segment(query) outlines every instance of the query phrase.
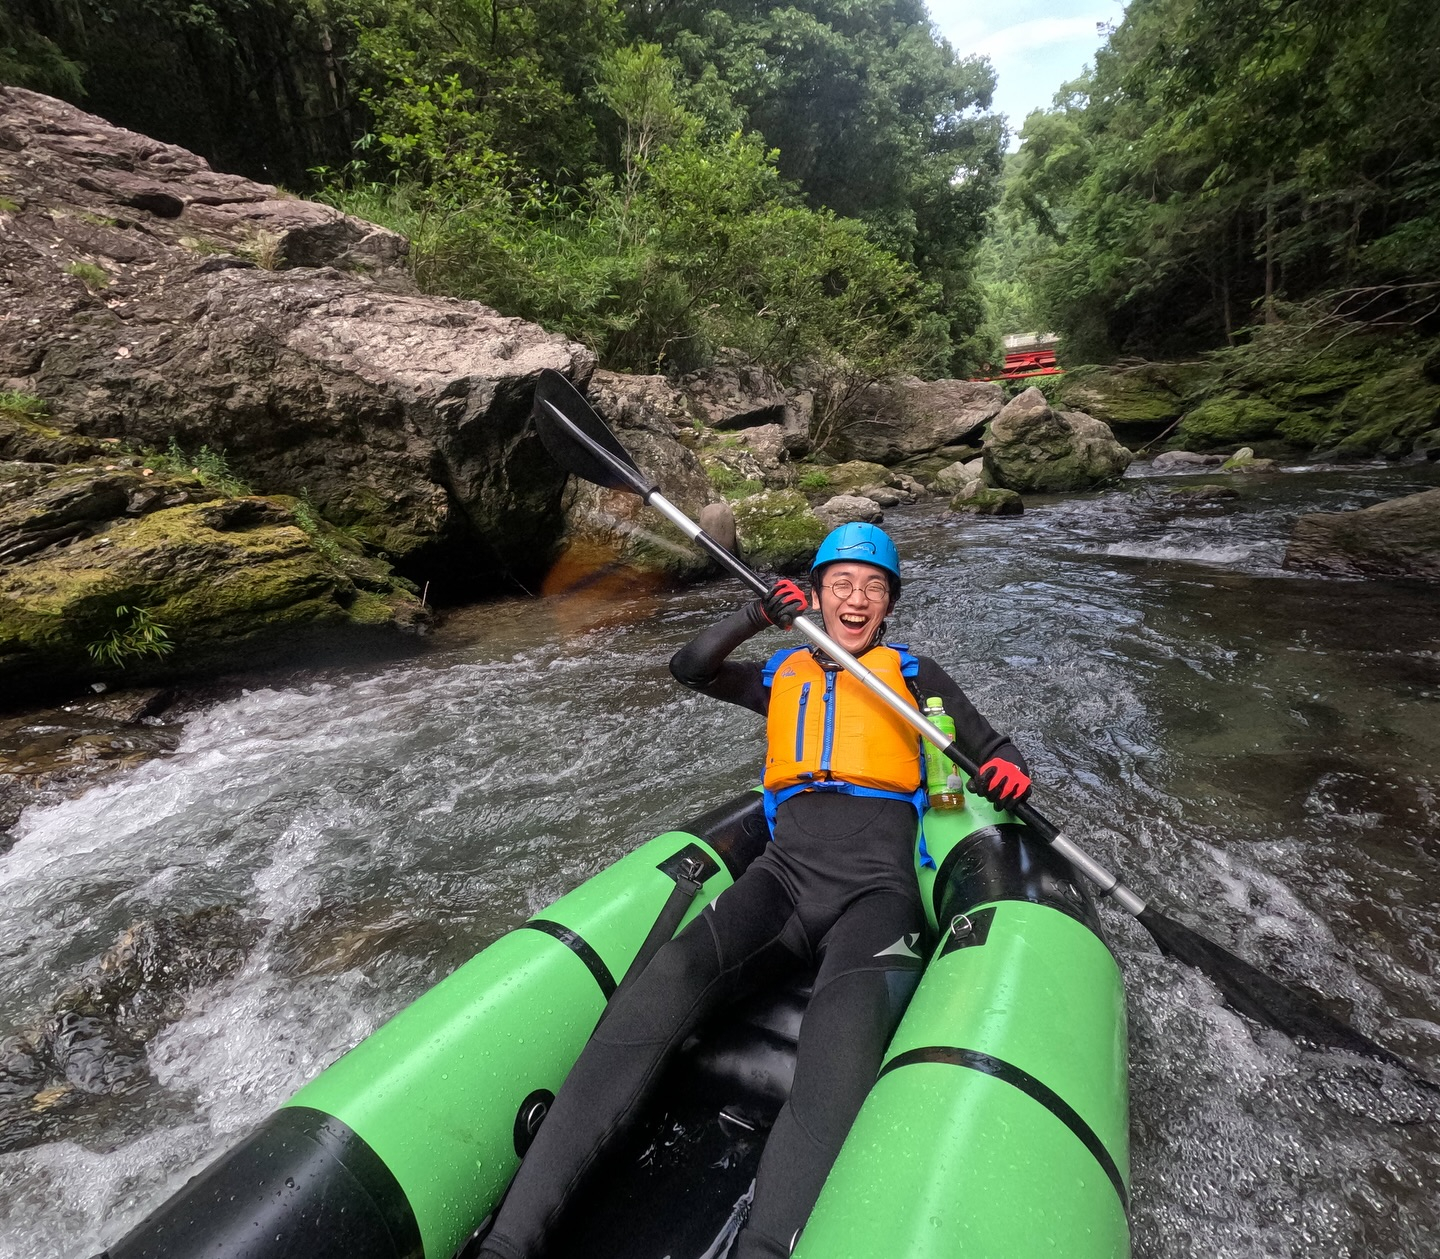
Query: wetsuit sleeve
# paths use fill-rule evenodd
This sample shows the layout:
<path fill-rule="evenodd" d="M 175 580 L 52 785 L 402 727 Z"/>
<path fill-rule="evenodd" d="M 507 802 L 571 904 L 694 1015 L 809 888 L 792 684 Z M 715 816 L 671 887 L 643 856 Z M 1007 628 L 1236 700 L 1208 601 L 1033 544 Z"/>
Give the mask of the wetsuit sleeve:
<path fill-rule="evenodd" d="M 764 716 L 768 711 L 769 690 L 763 685 L 761 663 L 752 661 L 731 661 L 726 658 L 741 644 L 770 624 L 755 601 L 703 631 L 676 653 L 670 661 L 670 670 L 679 684 L 706 695 L 745 707 Z"/>
<path fill-rule="evenodd" d="M 955 721 L 957 745 L 979 766 L 995 756 L 1013 764 L 1028 774 L 1028 766 L 1024 758 L 1008 737 L 997 733 L 963 693 L 956 682 L 931 658 L 918 656 L 919 670 L 915 680 L 921 703 L 928 697 L 937 696 L 943 698 L 945 711 Z"/>

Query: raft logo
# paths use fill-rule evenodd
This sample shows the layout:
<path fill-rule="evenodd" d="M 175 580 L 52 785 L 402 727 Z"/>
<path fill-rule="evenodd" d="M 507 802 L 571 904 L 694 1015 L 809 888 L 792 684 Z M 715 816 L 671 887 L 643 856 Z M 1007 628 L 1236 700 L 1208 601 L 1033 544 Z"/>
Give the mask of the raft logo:
<path fill-rule="evenodd" d="M 896 956 L 917 959 L 921 956 L 913 950 L 919 938 L 919 932 L 904 935 L 891 945 L 872 955 L 876 958 L 887 956 Z"/>

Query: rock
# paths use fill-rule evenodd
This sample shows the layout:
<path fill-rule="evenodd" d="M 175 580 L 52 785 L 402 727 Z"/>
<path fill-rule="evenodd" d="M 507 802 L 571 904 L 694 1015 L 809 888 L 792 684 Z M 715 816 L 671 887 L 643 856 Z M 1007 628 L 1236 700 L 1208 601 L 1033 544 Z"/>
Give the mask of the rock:
<path fill-rule="evenodd" d="M 824 524 L 828 532 L 843 524 L 855 521 L 878 524 L 884 520 L 880 504 L 868 497 L 850 494 L 841 494 L 833 497 L 813 510 Z"/>
<path fill-rule="evenodd" d="M 117 1106 L 152 1104 L 143 1094 L 150 1079 L 145 1047 L 158 1033 L 185 1013 L 188 995 L 236 974 L 262 932 L 262 926 L 229 906 L 213 906 L 173 918 L 137 920 L 119 934 L 114 944 L 97 958 L 28 1025 L 0 1043 L 0 1128 L 7 1151 L 64 1138 L 75 1106 L 87 1097 L 104 1097 L 112 1122 Z"/>
<path fill-rule="evenodd" d="M 766 485 L 771 488 L 785 488 L 792 480 L 788 451 L 785 444 L 783 427 L 778 424 L 764 424 L 743 429 L 733 434 L 733 440 L 751 453 Z"/>
<path fill-rule="evenodd" d="M 17 87 L 0 87 L 0 182 L 17 202 L 0 235 L 0 320 L 18 334 L 0 339 L 0 377 L 48 407 L 39 424 L 72 441 L 116 438 L 161 451 L 174 439 L 187 452 L 224 450 L 237 475 L 269 494 L 307 495 L 319 513 L 449 595 L 542 575 L 560 538 L 563 474 L 545 455 L 527 420 L 535 379 L 548 366 L 583 384 L 595 363 L 588 349 L 473 302 L 423 296 L 401 268 L 406 242 L 387 230 L 251 181 L 214 172 L 195 155 L 123 130 L 68 105 Z M 73 261 L 97 268 L 108 279 L 87 284 L 65 272 Z M 69 451 L 31 446 L 25 457 L 89 457 L 83 444 Z"/>
<path fill-rule="evenodd" d="M 1287 569 L 1307 569 L 1338 576 L 1408 578 L 1440 582 L 1440 488 L 1391 500 L 1357 511 L 1306 514 L 1296 519 L 1283 563 Z"/>
<path fill-rule="evenodd" d="M 84 705 L 85 709 L 95 717 L 121 725 L 134 725 L 163 711 L 173 700 L 175 692 L 169 688 L 142 688 L 122 690 L 106 694 L 103 698 Z"/>
<path fill-rule="evenodd" d="M 875 485 L 898 486 L 902 483 L 899 476 L 880 464 L 857 460 L 826 467 L 822 470 L 826 478 L 826 486 L 833 493 L 856 492 L 863 487 Z"/>
<path fill-rule="evenodd" d="M 597 370 L 590 380 L 590 397 L 598 412 L 607 420 L 620 441 L 669 500 L 695 520 L 718 498 L 700 458 L 678 439 L 677 431 L 690 427 L 683 395 L 662 377 L 633 377 Z M 639 571 L 692 580 L 708 571 L 712 563 L 672 525 L 657 518 L 636 495 L 572 478 L 564 499 L 564 556 L 579 564 L 579 549 L 585 550 L 583 564 L 591 569 L 615 561 Z"/>
<path fill-rule="evenodd" d="M 1095 488 L 1118 480 L 1131 460 L 1130 452 L 1119 444 L 1106 424 L 1078 412 L 1055 412 L 1038 389 L 1030 387 L 1008 403 L 993 423 L 985 445 L 984 470 L 995 486 L 1022 491 L 1051 492 Z"/>
<path fill-rule="evenodd" d="M 1022 514 L 1024 509 L 1022 497 L 1012 489 L 987 487 L 981 481 L 970 481 L 951 499 L 950 508 L 953 512 L 983 515 L 1010 516 Z"/>
<path fill-rule="evenodd" d="M 383 561 L 362 556 L 356 543 L 319 521 L 294 499 L 225 496 L 193 479 L 104 464 L 103 458 L 10 479 L 0 476 L 0 689 L 8 699 L 22 699 L 91 679 L 138 681 L 273 660 L 278 651 L 327 643 L 340 636 L 379 644 L 424 621 L 418 602 Z M 311 529 L 300 526 L 296 511 L 305 511 Z"/>
<path fill-rule="evenodd" d="M 793 490 L 763 491 L 733 503 L 738 538 L 743 554 L 753 566 L 780 573 L 802 573 L 807 571 L 810 562 L 828 530 L 816 514 L 811 511 L 803 495 Z"/>
<path fill-rule="evenodd" d="M 933 479 L 932 484 L 936 491 L 954 493 L 971 482 L 983 480 L 983 458 L 966 462 L 956 462 L 940 470 Z"/>
<path fill-rule="evenodd" d="M 729 503 L 723 500 L 708 503 L 697 516 L 697 523 L 711 538 L 733 554 L 737 553 L 737 536 L 735 519 L 733 510 Z"/>
<path fill-rule="evenodd" d="M 1219 466 L 1225 462 L 1225 455 L 1195 453 L 1182 450 L 1163 451 L 1155 456 L 1151 465 L 1153 471 L 1158 472 L 1193 470 L 1200 468 Z"/>
<path fill-rule="evenodd" d="M 1217 376 L 1217 369 L 1208 363 L 1146 363 L 1114 367 L 1082 366 L 1070 370 L 1058 382 L 1057 397 L 1061 408 L 1083 412 L 1115 428 L 1130 426 L 1160 428 L 1180 418 L 1185 412 L 1188 399 L 1205 389 Z"/>
<path fill-rule="evenodd" d="M 1275 468 L 1275 461 L 1271 459 L 1256 458 L 1254 450 L 1249 447 L 1242 447 L 1223 462 L 1221 470 L 1227 472 L 1266 472 Z"/>
<path fill-rule="evenodd" d="M 838 431 L 828 447 L 840 459 L 892 464 L 914 459 L 937 449 L 961 443 L 966 438 L 975 435 L 1002 410 L 1004 393 L 997 383 L 954 380 L 924 381 L 914 378 L 902 378 L 894 382 L 872 386 L 862 394 L 851 417 L 838 426 Z"/>
<path fill-rule="evenodd" d="M 1223 446 L 1241 442 L 1271 438 L 1296 418 L 1294 413 L 1278 406 L 1263 397 L 1227 393 L 1207 400 L 1186 415 L 1176 435 L 1188 445 Z"/>
<path fill-rule="evenodd" d="M 711 368 L 682 377 L 680 385 L 692 412 L 710 428 L 728 431 L 763 425 L 782 425 L 786 423 L 789 400 L 776 381 L 761 368 L 732 355 L 721 359 Z M 796 421 L 790 420 L 793 432 Z"/>
<path fill-rule="evenodd" d="M 907 494 L 887 486 L 867 486 L 858 491 L 857 497 L 870 500 L 880 507 L 885 508 L 897 506 L 911 497 Z"/>
<path fill-rule="evenodd" d="M 797 459 L 809 454 L 813 448 L 811 434 L 814 400 L 813 391 L 803 390 L 787 397 L 782 430 L 785 449 L 792 459 Z"/>
<path fill-rule="evenodd" d="M 1201 503 L 1226 499 L 1239 498 L 1239 493 L 1232 487 L 1223 485 L 1207 483 L 1208 484 L 1167 487 L 1165 493 L 1168 498 L 1188 503 Z"/>

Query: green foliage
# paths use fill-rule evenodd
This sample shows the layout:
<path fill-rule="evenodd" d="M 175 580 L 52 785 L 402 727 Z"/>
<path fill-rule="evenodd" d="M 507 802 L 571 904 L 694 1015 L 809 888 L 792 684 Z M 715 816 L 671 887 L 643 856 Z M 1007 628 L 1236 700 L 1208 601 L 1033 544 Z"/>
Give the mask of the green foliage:
<path fill-rule="evenodd" d="M 17 212 L 20 208 L 17 202 L 6 196 L 0 195 L 0 213 L 8 214 Z M 1 77 L 0 81 L 4 81 Z"/>
<path fill-rule="evenodd" d="M 114 609 L 114 616 L 119 624 L 87 644 L 87 652 L 97 665 L 124 668 L 148 658 L 164 659 L 176 646 L 169 636 L 169 626 L 154 619 L 149 611 L 143 607 L 121 604 Z"/>
<path fill-rule="evenodd" d="M 587 342 L 607 367 L 644 372 L 699 367 L 722 345 L 740 350 L 783 376 L 802 363 L 840 361 L 876 376 L 897 370 L 935 370 L 947 350 L 944 322 L 935 311 L 940 296 L 909 267 L 870 240 L 861 224 L 805 207 L 780 175 L 775 155 L 753 134 L 707 139 L 700 119 L 678 103 L 676 69 L 652 46 L 640 46 L 604 60 L 596 92 L 616 113 L 625 170 L 619 178 L 599 175 L 569 190 L 534 183 L 524 199 L 503 193 L 498 175 L 484 191 L 467 175 L 466 189 L 366 183 L 330 194 L 339 206 L 409 234 L 416 275 L 427 290 L 477 299 Z"/>
<path fill-rule="evenodd" d="M 33 422 L 38 420 L 48 412 L 48 404 L 37 396 L 23 391 L 11 390 L 0 390 L 0 417 L 23 422 Z"/>
<path fill-rule="evenodd" d="M 348 555 L 328 530 L 311 500 L 307 489 L 302 492 L 293 509 L 296 521 L 310 537 L 316 550 L 335 566 L 343 568 Z"/>
<path fill-rule="evenodd" d="M 830 477 L 823 469 L 814 469 L 801 475 L 797 483 L 800 489 L 811 492 L 822 491 L 830 487 Z"/>
<path fill-rule="evenodd" d="M 94 264 L 82 261 L 73 261 L 64 267 L 65 273 L 80 280 L 90 289 L 102 289 L 108 286 L 111 281 L 111 276 L 104 268 Z"/>
<path fill-rule="evenodd" d="M 1435 318 L 1440 268 L 1440 103 L 1440 8 L 1426 0 L 1381 0 L 1359 5 L 1329 0 L 1134 0 L 1090 72 L 1057 94 L 1054 108 L 1027 118 L 1015 179 L 1006 192 L 1007 206 L 1023 212 L 1046 242 L 1029 271 L 1041 320 L 1063 333 L 1067 362 L 1097 361 L 1119 352 L 1160 356 L 1243 341 L 1256 325 L 1298 319 L 1312 326 L 1334 314 L 1376 326 L 1415 327 Z"/>
<path fill-rule="evenodd" d="M 233 472 L 223 449 L 213 450 L 207 445 L 202 444 L 193 456 L 188 455 L 172 436 L 165 452 L 148 452 L 143 455 L 144 465 L 157 471 L 179 476 L 193 476 L 205 486 L 229 497 L 247 496 L 252 493 L 250 486 Z"/>

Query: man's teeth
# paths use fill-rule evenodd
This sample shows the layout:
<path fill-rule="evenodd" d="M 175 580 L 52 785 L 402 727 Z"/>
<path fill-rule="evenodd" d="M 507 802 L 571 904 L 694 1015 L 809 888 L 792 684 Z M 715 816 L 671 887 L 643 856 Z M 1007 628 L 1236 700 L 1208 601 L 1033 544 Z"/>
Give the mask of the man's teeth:
<path fill-rule="evenodd" d="M 860 616 L 848 616 L 842 615 L 841 619 L 842 623 L 857 627 L 863 626 L 866 622 L 867 618 Z"/>

